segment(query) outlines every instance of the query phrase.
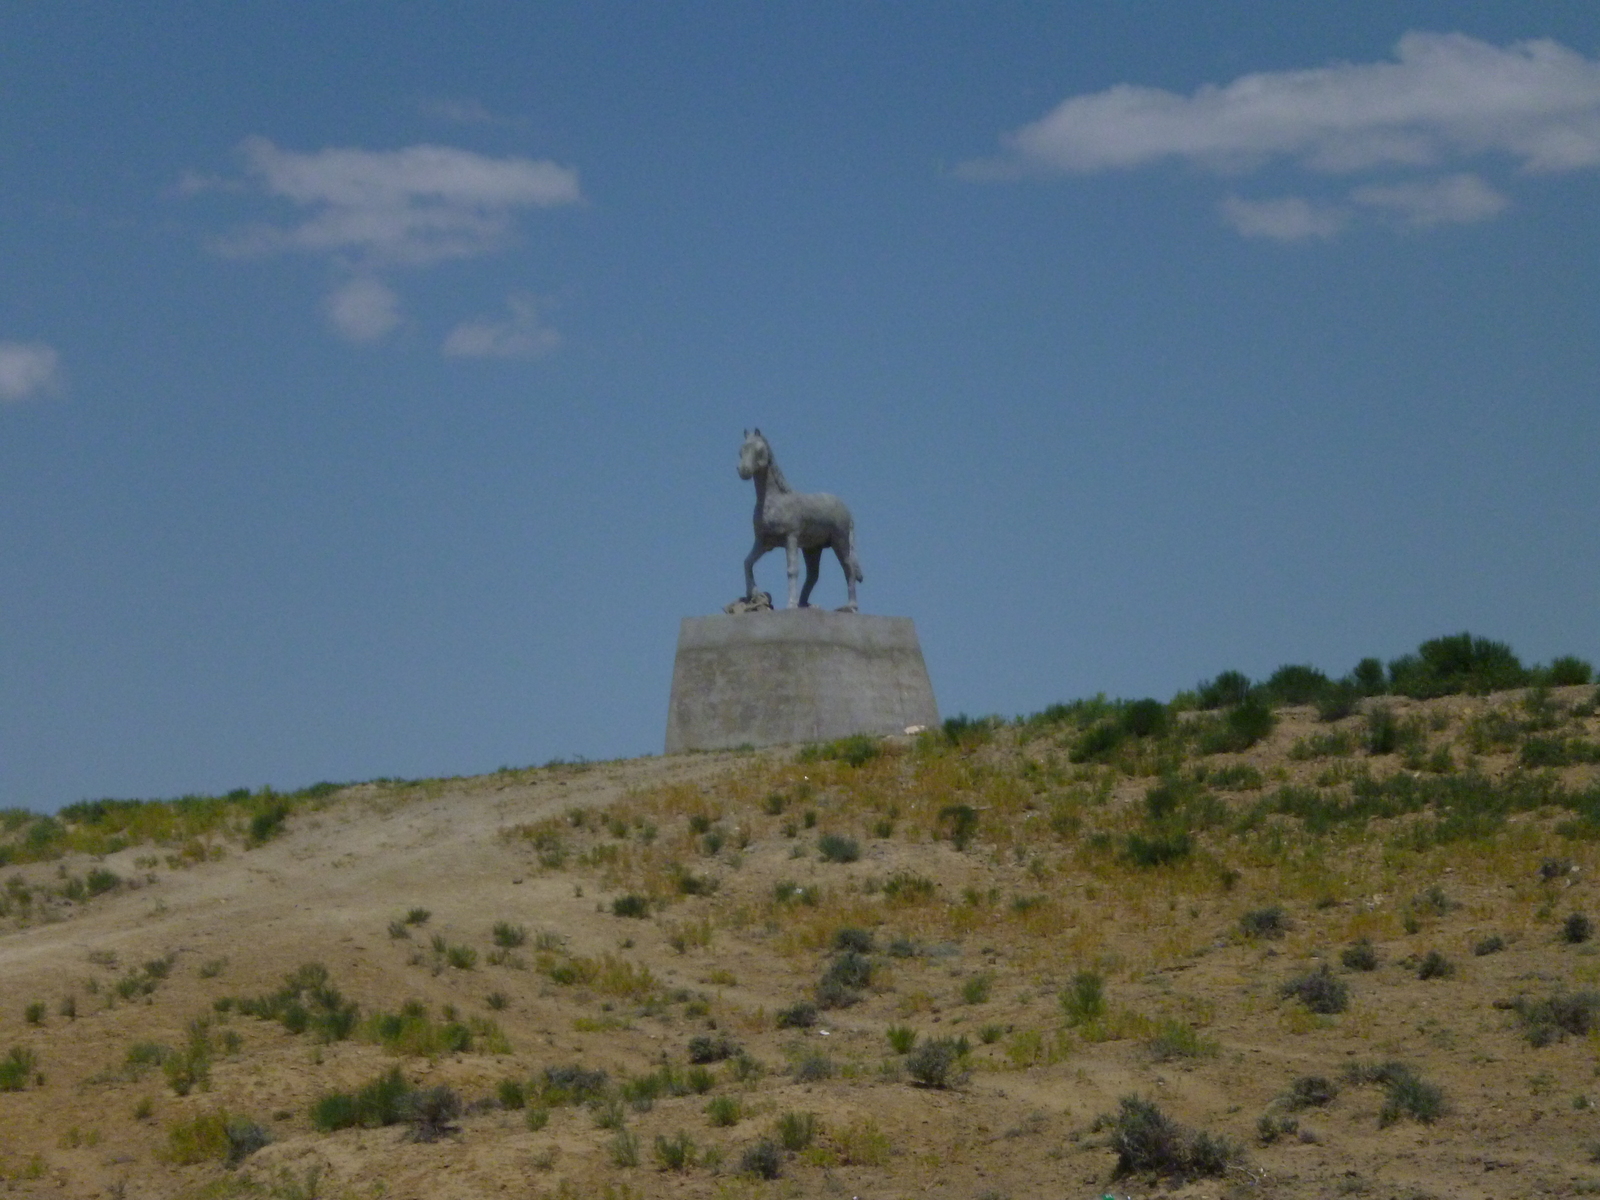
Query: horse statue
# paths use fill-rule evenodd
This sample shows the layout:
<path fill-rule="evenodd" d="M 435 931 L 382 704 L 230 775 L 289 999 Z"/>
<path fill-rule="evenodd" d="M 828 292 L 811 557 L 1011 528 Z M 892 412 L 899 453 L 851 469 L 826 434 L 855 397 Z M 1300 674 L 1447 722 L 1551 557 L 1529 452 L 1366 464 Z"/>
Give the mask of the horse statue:
<path fill-rule="evenodd" d="M 754 480 L 757 495 L 753 518 L 755 543 L 744 564 L 747 603 L 756 601 L 754 566 L 765 553 L 780 546 L 786 549 L 789 590 L 787 608 L 808 607 L 809 597 L 818 578 L 822 551 L 831 547 L 842 566 L 848 587 L 848 604 L 839 611 L 858 612 L 856 584 L 864 578 L 854 550 L 853 520 L 846 505 L 832 494 L 793 492 L 774 458 L 770 444 L 758 429 L 746 430 L 738 467 L 740 478 Z M 799 557 L 803 551 L 806 565 L 806 581 L 797 594 Z"/>

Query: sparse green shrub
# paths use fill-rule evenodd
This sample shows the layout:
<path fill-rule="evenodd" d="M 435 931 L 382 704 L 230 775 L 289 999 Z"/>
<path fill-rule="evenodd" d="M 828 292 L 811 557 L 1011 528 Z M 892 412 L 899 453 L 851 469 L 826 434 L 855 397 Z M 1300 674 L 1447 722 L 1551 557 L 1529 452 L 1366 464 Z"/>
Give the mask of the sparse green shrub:
<path fill-rule="evenodd" d="M 497 991 L 493 991 L 485 998 L 485 1002 L 490 1009 L 496 1011 L 502 1011 L 509 1005 L 509 999 L 504 992 Z"/>
<path fill-rule="evenodd" d="M 1600 1028 L 1600 993 L 1582 991 L 1578 992 L 1558 992 L 1545 999 L 1534 1001 L 1521 996 L 1510 1004 L 1522 1022 L 1524 1035 L 1533 1046 L 1542 1047 L 1569 1035 L 1586 1036 Z"/>
<path fill-rule="evenodd" d="M 973 718 L 962 712 L 944 721 L 941 730 L 944 741 L 949 746 L 959 748 L 970 748 L 986 743 L 992 739 L 996 722 L 988 718 Z"/>
<path fill-rule="evenodd" d="M 880 739 L 867 735 L 855 735 L 827 743 L 814 743 L 803 746 L 797 755 L 797 761 L 803 763 L 830 760 L 841 761 L 852 767 L 859 767 L 883 754 L 883 745 Z"/>
<path fill-rule="evenodd" d="M 1112 1128 L 1110 1143 L 1118 1157 L 1113 1176 L 1147 1175 L 1179 1182 L 1200 1178 L 1221 1176 L 1242 1158 L 1242 1152 L 1226 1139 L 1207 1133 L 1188 1130 L 1164 1114 L 1155 1103 L 1134 1096 L 1121 1099 L 1119 1111 L 1114 1117 L 1103 1117 L 1098 1124 Z"/>
<path fill-rule="evenodd" d="M 469 946 L 463 944 L 449 945 L 444 957 L 451 968 L 462 970 L 471 970 L 475 968 L 478 956 L 476 950 Z"/>
<path fill-rule="evenodd" d="M 743 1115 L 742 1104 L 738 1097 L 730 1096 L 718 1096 L 711 1099 L 705 1109 L 710 1124 L 715 1127 L 731 1127 L 739 1122 Z"/>
<path fill-rule="evenodd" d="M 1076 1025 L 1095 1020 L 1104 1015 L 1106 1008 L 1103 977 L 1097 973 L 1086 971 L 1076 973 L 1069 988 L 1060 993 L 1059 1001 L 1068 1024 Z"/>
<path fill-rule="evenodd" d="M 781 1147 L 775 1142 L 769 1139 L 762 1139 L 746 1149 L 740 1159 L 740 1171 L 760 1179 L 771 1180 L 779 1178 L 782 1172 L 783 1159 Z"/>
<path fill-rule="evenodd" d="M 857 861 L 860 856 L 860 847 L 856 839 L 833 833 L 821 835 L 817 844 L 819 855 L 823 861 L 835 863 L 848 863 Z"/>
<path fill-rule="evenodd" d="M 982 1004 L 989 1000 L 992 987 L 993 976 L 987 973 L 980 973 L 965 980 L 961 988 L 961 993 L 963 1002 L 970 1005 Z"/>
<path fill-rule="evenodd" d="M 618 917 L 640 919 L 648 917 L 650 906 L 648 898 L 637 894 L 631 893 L 614 899 L 611 906 L 613 914 Z"/>
<path fill-rule="evenodd" d="M 1464 633 L 1425 641 L 1415 654 L 1403 656 L 1389 663 L 1389 691 L 1419 699 L 1464 692 L 1479 694 L 1525 686 L 1530 682 L 1530 674 L 1507 645 Z"/>
<path fill-rule="evenodd" d="M 37 1061 L 36 1057 L 30 1049 L 14 1045 L 0 1061 L 0 1092 L 14 1092 L 23 1090 L 35 1081 Z"/>
<path fill-rule="evenodd" d="M 723 1061 L 739 1053 L 741 1047 L 725 1036 L 700 1035 L 690 1039 L 688 1046 L 688 1058 L 692 1064 L 707 1064 Z"/>
<path fill-rule="evenodd" d="M 1454 966 L 1438 949 L 1428 951 L 1417 967 L 1417 978 L 1424 980 L 1439 979 L 1451 977 L 1455 970 Z"/>
<path fill-rule="evenodd" d="M 774 885 L 773 892 L 774 901 L 779 904 L 799 903 L 813 908 L 819 903 L 820 894 L 816 886 L 803 886 L 791 880 L 783 880 Z"/>
<path fill-rule="evenodd" d="M 191 1165 L 208 1161 L 226 1161 L 230 1156 L 230 1141 L 228 1135 L 229 1118 L 225 1111 L 216 1111 L 199 1114 L 189 1120 L 174 1123 L 168 1127 L 168 1142 L 164 1157 L 178 1165 Z"/>
<path fill-rule="evenodd" d="M 869 985 L 872 977 L 872 965 L 870 959 L 853 951 L 844 951 L 831 961 L 816 989 L 816 1004 L 822 1008 L 838 1008 L 852 1005 L 860 1000 L 860 989 Z"/>
<path fill-rule="evenodd" d="M 527 937 L 526 927 L 502 921 L 496 922 L 493 928 L 493 939 L 496 945 L 502 948 L 510 949 L 522 946 L 525 942 Z"/>
<path fill-rule="evenodd" d="M 917 1083 L 923 1086 L 942 1089 L 955 1086 L 962 1076 L 960 1064 L 964 1054 L 959 1042 L 951 1037 L 923 1041 L 907 1055 L 905 1065 L 907 1071 Z"/>
<path fill-rule="evenodd" d="M 815 1138 L 818 1126 L 816 1115 L 809 1112 L 787 1112 L 778 1119 L 775 1129 L 779 1142 L 786 1151 L 797 1153 L 807 1148 Z"/>
<path fill-rule="evenodd" d="M 684 1086 L 688 1092 L 697 1095 L 703 1095 L 709 1092 L 715 1087 L 716 1081 L 714 1074 L 704 1066 L 692 1066 L 684 1075 Z M 736 1079 L 748 1077 L 743 1073 L 743 1065 L 754 1061 L 742 1053 L 734 1059 L 733 1073 Z"/>
<path fill-rule="evenodd" d="M 540 1091 L 540 1103 L 546 1107 L 581 1104 L 604 1094 L 608 1080 L 606 1072 L 602 1070 L 589 1070 L 575 1065 L 570 1066 L 546 1068 Z"/>
<path fill-rule="evenodd" d="M 1151 698 L 1130 702 L 1121 713 L 1121 727 L 1129 735 L 1136 738 L 1158 737 L 1166 732 L 1169 721 L 1169 709 L 1161 701 Z"/>
<path fill-rule="evenodd" d="M 874 948 L 873 936 L 869 931 L 852 927 L 844 927 L 835 932 L 832 944 L 834 951 L 852 951 L 863 954 L 871 953 Z"/>
<path fill-rule="evenodd" d="M 1337 1096 L 1337 1087 L 1327 1077 L 1317 1076 L 1302 1076 L 1294 1080 L 1285 1101 L 1288 1107 L 1294 1110 L 1325 1106 Z"/>
<path fill-rule="evenodd" d="M 798 1082 L 818 1082 L 832 1078 L 835 1072 L 834 1064 L 827 1056 L 817 1052 L 804 1054 L 793 1066 L 793 1075 Z"/>
<path fill-rule="evenodd" d="M 1266 693 L 1275 703 L 1287 705 L 1307 705 L 1319 702 L 1334 685 L 1323 672 L 1310 665 L 1294 665 L 1286 664 L 1278 668 L 1263 685 Z"/>
<path fill-rule="evenodd" d="M 1246 937 L 1254 939 L 1282 939 L 1290 927 L 1290 923 L 1282 907 L 1277 905 L 1264 908 L 1249 910 L 1240 917 L 1240 928 Z"/>
<path fill-rule="evenodd" d="M 429 909 L 418 907 L 410 908 L 404 918 L 404 924 L 422 926 L 429 920 L 431 913 Z"/>
<path fill-rule="evenodd" d="M 979 815 L 975 808 L 966 804 L 952 804 L 942 807 L 938 814 L 939 825 L 948 831 L 947 836 L 956 850 L 964 851 L 978 831 Z"/>
<path fill-rule="evenodd" d="M 1548 667 L 1539 673 L 1542 682 L 1547 686 L 1556 687 L 1586 685 L 1593 680 L 1593 667 L 1585 660 L 1571 656 L 1563 656 L 1552 660 Z"/>
<path fill-rule="evenodd" d="M 1505 947 L 1505 941 L 1499 934 L 1493 934 L 1480 940 L 1474 945 L 1473 952 L 1475 956 L 1482 957 L 1502 951 Z"/>
<path fill-rule="evenodd" d="M 626 1111 L 619 1095 L 608 1092 L 593 1097 L 587 1103 L 596 1128 L 622 1131 L 626 1123 Z"/>
<path fill-rule="evenodd" d="M 892 1049 L 895 1053 L 903 1055 L 908 1053 L 915 1044 L 917 1037 L 916 1031 L 907 1026 L 895 1025 L 888 1028 L 886 1035 Z"/>
<path fill-rule="evenodd" d="M 1285 998 L 1299 999 L 1311 1012 L 1321 1014 L 1335 1014 L 1345 1011 L 1348 1005 L 1348 988 L 1344 981 L 1334 976 L 1327 965 L 1323 964 L 1317 970 L 1299 975 L 1285 982 L 1280 989 L 1280 994 Z"/>
<path fill-rule="evenodd" d="M 1372 971 L 1378 967 L 1379 961 L 1376 950 L 1369 939 L 1362 938 L 1344 949 L 1341 953 L 1341 963 L 1347 970 Z"/>
<path fill-rule="evenodd" d="M 695 1164 L 695 1144 L 687 1133 L 680 1131 L 670 1139 L 659 1134 L 654 1140 L 654 1156 L 662 1169 L 679 1172 L 687 1170 Z"/>
<path fill-rule="evenodd" d="M 1157 1033 L 1146 1042 L 1146 1048 L 1156 1061 L 1163 1062 L 1184 1059 L 1208 1058 L 1218 1053 L 1216 1042 L 1201 1037 L 1192 1026 L 1178 1020 L 1164 1020 L 1159 1024 Z"/>
<path fill-rule="evenodd" d="M 637 1167 L 639 1160 L 637 1136 L 625 1129 L 618 1129 L 610 1141 L 608 1148 L 612 1165 L 621 1168 Z"/>
<path fill-rule="evenodd" d="M 1165 866 L 1188 858 L 1192 851 L 1192 840 L 1188 832 L 1181 830 L 1161 830 L 1148 833 L 1133 832 L 1125 836 L 1125 858 L 1135 866 L 1152 868 Z"/>
<path fill-rule="evenodd" d="M 334 1092 L 322 1094 L 313 1104 L 310 1116 L 314 1128 L 325 1133 L 355 1126 L 376 1127 L 400 1123 L 408 1117 L 404 1102 L 411 1090 L 397 1066 L 352 1093 Z"/>
<path fill-rule="evenodd" d="M 24 1009 L 24 1019 L 27 1024 L 38 1026 L 44 1023 L 47 1007 L 43 1001 L 35 1001 L 27 1004 Z"/>
<path fill-rule="evenodd" d="M 1384 1083 L 1386 1095 L 1379 1117 L 1380 1127 L 1386 1127 L 1404 1118 L 1409 1118 L 1429 1125 L 1446 1113 L 1446 1106 L 1442 1088 L 1425 1081 L 1410 1071 L 1395 1072 Z"/>
<path fill-rule="evenodd" d="M 532 1132 L 538 1132 L 545 1128 L 549 1121 L 550 1111 L 548 1107 L 531 1105 L 526 1108 L 525 1117 L 526 1127 Z"/>
<path fill-rule="evenodd" d="M 527 1101 L 526 1090 L 521 1080 L 503 1080 L 496 1086 L 496 1098 L 502 1108 L 510 1110 L 525 1108 Z"/>
<path fill-rule="evenodd" d="M 907 871 L 897 871 L 885 883 L 883 889 L 884 897 L 892 904 L 907 906 L 921 903 L 931 900 L 935 893 L 937 885 L 930 879 Z"/>
<path fill-rule="evenodd" d="M 1200 708 L 1209 710 L 1222 708 L 1242 703 L 1250 694 L 1252 686 L 1250 679 L 1239 671 L 1229 670 L 1221 673 L 1210 681 L 1204 681 L 1197 685 L 1196 691 Z"/>
<path fill-rule="evenodd" d="M 121 877 L 111 870 L 101 867 L 97 867 L 90 870 L 85 879 L 85 886 L 89 896 L 94 897 L 116 889 L 122 882 Z"/>
<path fill-rule="evenodd" d="M 411 1124 L 409 1140 L 421 1143 L 433 1142 L 458 1130 L 453 1122 L 461 1114 L 462 1104 L 459 1093 L 443 1084 L 409 1091 L 399 1105 L 403 1120 Z"/>
<path fill-rule="evenodd" d="M 776 1015 L 776 1025 L 778 1029 L 791 1028 L 810 1028 L 816 1024 L 818 1016 L 817 1006 L 808 1002 L 800 1002 L 778 1011 Z"/>
<path fill-rule="evenodd" d="M 1587 916 L 1578 912 L 1574 912 L 1567 917 L 1563 924 L 1561 934 L 1561 940 L 1568 944 L 1579 944 L 1589 941 L 1593 935 L 1593 924 Z"/>

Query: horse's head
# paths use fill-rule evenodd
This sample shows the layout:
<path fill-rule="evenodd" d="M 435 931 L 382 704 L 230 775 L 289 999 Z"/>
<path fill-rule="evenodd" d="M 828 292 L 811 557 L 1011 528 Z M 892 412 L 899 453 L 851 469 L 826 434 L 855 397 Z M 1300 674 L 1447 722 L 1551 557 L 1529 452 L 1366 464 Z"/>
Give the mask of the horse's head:
<path fill-rule="evenodd" d="M 771 451 L 770 446 L 758 428 L 745 431 L 745 438 L 741 447 L 738 471 L 740 478 L 747 480 L 769 467 L 771 460 Z"/>

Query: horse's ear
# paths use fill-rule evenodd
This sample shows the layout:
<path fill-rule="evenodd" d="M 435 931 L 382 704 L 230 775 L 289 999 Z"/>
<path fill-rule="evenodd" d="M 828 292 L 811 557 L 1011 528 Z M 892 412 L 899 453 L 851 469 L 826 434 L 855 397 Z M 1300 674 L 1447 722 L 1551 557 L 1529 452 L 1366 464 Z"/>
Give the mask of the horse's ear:
<path fill-rule="evenodd" d="M 750 431 L 747 427 L 744 431 L 743 436 L 748 438 L 750 434 Z"/>
<path fill-rule="evenodd" d="M 758 426 L 754 430 L 755 436 L 763 436 Z"/>

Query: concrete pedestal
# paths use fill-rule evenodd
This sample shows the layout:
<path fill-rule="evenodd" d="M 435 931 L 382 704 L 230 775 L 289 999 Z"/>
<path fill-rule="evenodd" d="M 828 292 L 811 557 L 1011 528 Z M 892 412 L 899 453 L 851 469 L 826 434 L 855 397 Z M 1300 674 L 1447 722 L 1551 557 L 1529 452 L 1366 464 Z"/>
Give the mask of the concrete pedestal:
<path fill-rule="evenodd" d="M 911 618 L 840 613 L 808 608 L 686 618 L 682 621 L 676 656 L 666 736 L 666 753 L 830 740 L 857 734 L 902 734 L 909 725 L 937 726 L 939 712 Z"/>

